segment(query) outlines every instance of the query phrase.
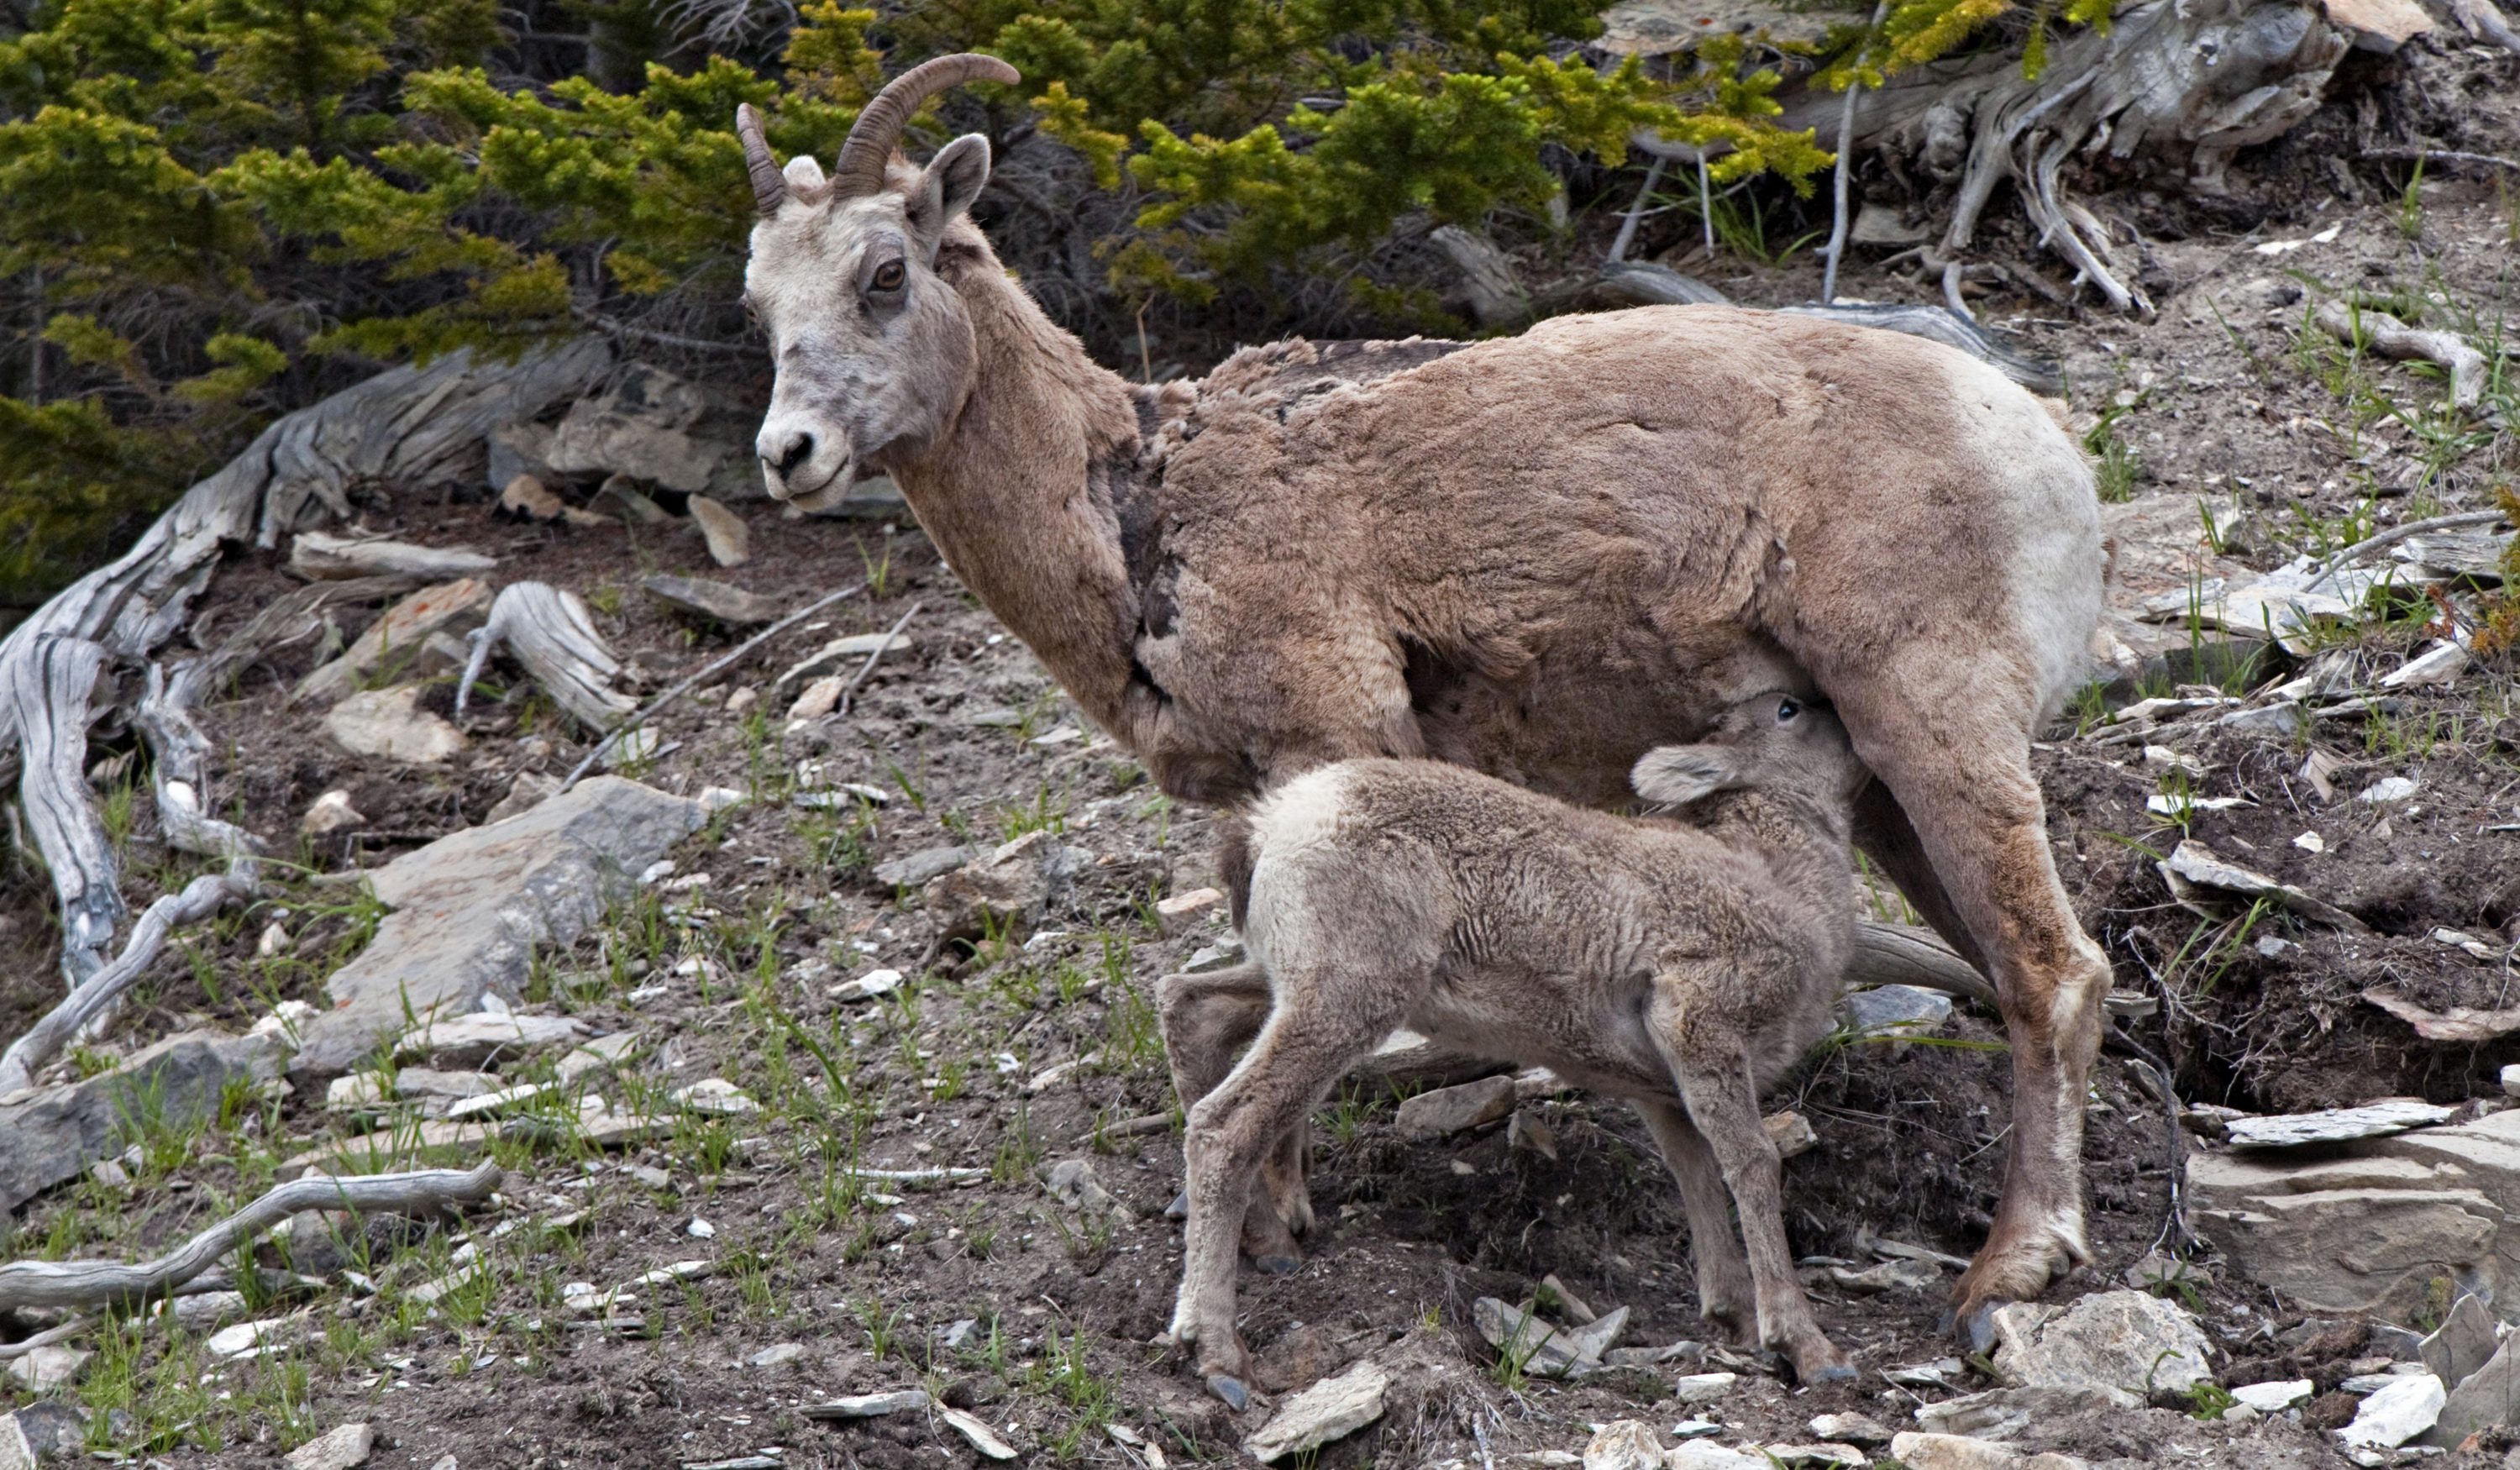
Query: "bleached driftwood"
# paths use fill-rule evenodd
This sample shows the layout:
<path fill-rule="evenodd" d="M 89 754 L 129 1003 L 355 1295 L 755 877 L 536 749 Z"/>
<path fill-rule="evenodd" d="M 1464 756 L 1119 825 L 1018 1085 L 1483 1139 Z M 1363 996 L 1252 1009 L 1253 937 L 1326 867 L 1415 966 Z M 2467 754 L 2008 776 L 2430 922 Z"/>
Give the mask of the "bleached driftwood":
<path fill-rule="evenodd" d="M 134 710 L 133 721 L 151 749 L 153 790 L 163 839 L 168 847 L 202 856 L 248 862 L 260 854 L 261 844 L 248 831 L 208 815 L 207 763 L 208 743 L 170 689 L 166 674 L 154 663 L 148 669 L 144 693 Z"/>
<path fill-rule="evenodd" d="M 574 594 L 538 582 L 518 582 L 500 591 L 484 625 L 469 635 L 470 654 L 457 689 L 456 713 L 463 716 L 471 691 L 494 648 L 504 645 L 541 687 L 582 723 L 595 731 L 608 731 L 634 709 L 636 701 L 609 687 L 622 668 L 593 624 L 583 601 Z"/>
<path fill-rule="evenodd" d="M 91 695 L 105 662 L 105 648 L 92 639 L 66 635 L 33 642 L 16 656 L 0 661 L 0 716 L 22 733 L 21 801 L 24 819 L 53 881 L 64 928 L 62 969 L 72 986 L 93 972 L 126 912 L 118 891 L 118 865 L 98 815 L 87 795 L 85 756 Z"/>
<path fill-rule="evenodd" d="M 417 579 L 400 575 L 313 582 L 267 603 L 208 652 L 179 664 L 170 679 L 172 699 L 189 709 L 248 665 L 278 650 L 316 636 L 325 626 L 327 612 L 335 606 L 382 601 L 417 589 Z M 203 631 L 196 624 L 195 643 L 202 644 Z"/>
<path fill-rule="evenodd" d="M 2191 188 L 2221 193 L 2225 167 L 2236 150 L 2277 137 L 2313 114 L 2349 44 L 2315 0 L 2138 0 L 2118 10 L 2109 28 L 2082 28 L 2050 43 L 2047 67 L 2032 78 L 2008 48 L 1994 47 L 1896 73 L 1853 101 L 1852 146 L 1909 155 L 1929 176 L 1958 180 L 1954 214 L 1937 246 L 1923 253 L 1929 269 L 1944 270 L 1971 245 L 1978 223 L 2002 183 L 2013 183 L 2043 244 L 2062 255 L 2115 309 L 2150 310 L 2101 221 L 2063 194 L 2062 166 L 2079 152 L 2127 158 L 2143 150 L 2168 153 L 2191 164 Z M 1782 98 L 1781 128 L 1833 130 L 1848 107 L 1846 95 L 1804 87 Z M 1693 156 L 1692 149 L 1646 134 L 1633 140 L 1640 149 L 1673 157 Z"/>
<path fill-rule="evenodd" d="M 133 1306 L 167 1294 L 232 1253 L 241 1244 L 300 1211 L 317 1210 L 417 1214 L 486 1199 L 496 1190 L 504 1173 L 494 1161 L 485 1160 L 469 1171 L 432 1170 L 345 1178 L 315 1176 L 281 1183 L 230 1217 L 201 1231 L 173 1252 L 142 1265 L 103 1261 L 22 1261 L 0 1266 L 0 1311 L 88 1309 Z"/>
<path fill-rule="evenodd" d="M 2360 340 L 2381 355 L 2396 360 L 2426 361 L 2441 367 L 2450 375 L 2450 402 L 2462 413 L 2475 411 L 2481 402 L 2489 375 L 2489 364 L 2484 354 L 2453 332 L 2414 329 L 2388 312 L 2355 307 L 2344 301 L 2330 300 L 2320 304 L 2314 316 L 2316 326 L 2350 345 Z"/>
<path fill-rule="evenodd" d="M 64 972 L 75 984 L 91 977 L 124 913 L 108 846 L 86 794 L 82 767 L 95 677 L 112 660 L 143 660 L 183 623 L 191 601 L 208 581 L 223 544 L 254 537 L 262 546 L 323 514 L 347 514 L 349 486 L 371 482 L 416 487 L 452 482 L 472 472 L 477 444 L 490 430 L 594 387 L 610 365 L 610 349 L 591 339 L 507 364 L 477 362 L 454 353 L 428 367 L 393 370 L 274 423 L 223 469 L 195 485 L 120 557 L 77 580 L 0 640 L 0 776 L 19 774 L 27 826 L 64 903 Z"/>
<path fill-rule="evenodd" d="M 292 570 L 314 580 L 401 575 L 428 581 L 442 581 L 487 573 L 497 565 L 495 558 L 471 550 L 426 548 L 384 539 L 333 535 L 318 531 L 302 531 L 293 536 L 289 563 Z"/>

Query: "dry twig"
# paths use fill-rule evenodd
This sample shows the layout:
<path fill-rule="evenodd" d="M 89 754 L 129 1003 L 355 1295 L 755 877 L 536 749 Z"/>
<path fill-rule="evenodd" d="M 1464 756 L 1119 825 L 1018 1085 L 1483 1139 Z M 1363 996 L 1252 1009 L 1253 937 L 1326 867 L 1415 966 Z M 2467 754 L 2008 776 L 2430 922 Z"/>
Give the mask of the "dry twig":
<path fill-rule="evenodd" d="M 277 1185 L 237 1213 L 200 1232 L 174 1252 L 141 1265 L 103 1261 L 22 1261 L 0 1266 L 0 1311 L 34 1309 L 99 1309 L 133 1305 L 171 1292 L 231 1253 L 243 1242 L 302 1210 L 339 1210 L 414 1214 L 485 1199 L 495 1190 L 504 1173 L 496 1162 L 485 1160 L 470 1171 L 434 1170 L 347 1178 L 313 1176 Z"/>
<path fill-rule="evenodd" d="M 2413 329 L 2391 314 L 2333 300 L 2321 304 L 2313 318 L 2320 329 L 2348 344 L 2362 340 L 2375 352 L 2392 359 L 2428 361 L 2445 369 L 2451 377 L 2451 404 L 2464 413 L 2479 408 L 2489 371 L 2485 355 L 2452 332 Z"/>
<path fill-rule="evenodd" d="M 830 594 L 777 622 L 671 687 L 610 730 L 567 776 L 559 789 L 563 792 L 574 786 L 617 741 L 645 724 L 663 708 L 701 682 L 738 663 L 776 637 L 834 603 L 866 590 L 864 582 Z"/>
<path fill-rule="evenodd" d="M 835 714 L 845 718 L 855 694 L 869 678 L 881 657 L 921 609 L 922 603 L 913 602 L 887 632 L 883 640 L 870 652 L 858 671 L 843 689 L 835 704 Z"/>

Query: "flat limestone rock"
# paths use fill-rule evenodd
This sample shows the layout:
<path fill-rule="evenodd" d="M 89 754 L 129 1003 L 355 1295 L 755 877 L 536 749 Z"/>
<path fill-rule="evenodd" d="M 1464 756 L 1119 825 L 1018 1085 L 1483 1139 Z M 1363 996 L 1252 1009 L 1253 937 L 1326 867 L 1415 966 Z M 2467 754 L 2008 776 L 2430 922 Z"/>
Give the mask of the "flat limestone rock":
<path fill-rule="evenodd" d="M 2507 1341 L 2498 1346 L 2492 1356 L 2449 1392 L 2434 1426 L 2420 1432 L 2420 1443 L 2452 1449 L 2480 1429 L 2520 1427 L 2520 1363 Z"/>
<path fill-rule="evenodd" d="M 2424 1339 L 2419 1351 L 2422 1361 L 2447 1385 L 2458 1386 L 2484 1366 L 2500 1348 L 2500 1325 L 2477 1294 L 2461 1294 L 2446 1315 L 2442 1326 Z"/>
<path fill-rule="evenodd" d="M 1452 1087 L 1440 1088 L 1411 1096 L 1400 1105 L 1395 1121 L 1402 1136 L 1415 1138 L 1426 1138 L 1459 1134 L 1504 1118 L 1512 1111 L 1516 1095 L 1512 1077 L 1495 1076 Z"/>
<path fill-rule="evenodd" d="M 783 614 L 780 601 L 713 580 L 658 573 L 644 578 L 640 586 L 651 595 L 680 610 L 698 614 L 731 626 L 742 627 L 769 624 Z"/>
<path fill-rule="evenodd" d="M 2280 1148 L 2314 1144 L 2339 1143 L 2390 1135 L 2448 1122 L 2455 1109 L 2411 1098 L 2394 1098 L 2357 1107 L 2291 1115 L 2254 1116 L 2232 1119 L 2226 1125 L 2228 1140 L 2236 1146 L 2250 1148 Z"/>
<path fill-rule="evenodd" d="M 2202 842 L 2186 838 L 2158 866 L 2173 894 L 2183 904 L 2196 903 L 2198 890 L 2243 899 L 2270 899 L 2310 921 L 2357 932 L 2366 927 L 2359 918 L 2298 888 L 2222 858 Z"/>
<path fill-rule="evenodd" d="M 478 1068 L 496 1060 L 515 1057 L 532 1050 L 581 1040 L 588 1034 L 582 1024 L 564 1017 L 488 1012 L 476 1012 L 436 1018 L 410 1029 L 396 1042 L 396 1055 L 428 1058 L 461 1067 Z M 495 1094 L 480 1092 L 468 1101 Z"/>
<path fill-rule="evenodd" d="M 2399 1376 L 2364 1399 L 2352 1423 L 2335 1433 L 2347 1447 L 2398 1447 L 2435 1427 L 2446 1406 L 2447 1392 L 2438 1378 L 2428 1372 Z"/>
<path fill-rule="evenodd" d="M 2520 1007 L 2491 1009 L 2458 1005 L 2437 1012 L 2377 987 L 2362 991 L 2362 1000 L 2410 1025 L 2420 1040 L 2445 1045 L 2469 1046 L 2494 1041 L 2520 1030 Z"/>
<path fill-rule="evenodd" d="M 2261 1413 L 2272 1414 L 2305 1402 L 2316 1394 L 2316 1387 L 2312 1380 L 2281 1380 L 2232 1387 L 2230 1391 L 2235 1402 Z"/>
<path fill-rule="evenodd" d="M 632 891 L 635 876 L 705 821 L 701 804 L 612 776 L 594 777 L 508 821 L 452 834 L 379 869 L 372 878 L 377 896 L 391 909 L 366 950 L 327 982 L 334 1008 L 305 1025 L 293 1072 L 325 1079 L 347 1069 L 380 1041 L 409 1030 L 408 1016 L 458 1018 L 478 1009 L 485 996 L 518 997 L 537 947 L 565 947 L 601 919 L 609 899 Z"/>
<path fill-rule="evenodd" d="M 1358 1363 L 1339 1376 L 1322 1381 L 1284 1401 L 1275 1416 L 1245 1444 L 1244 1449 L 1265 1464 L 1298 1455 L 1344 1437 L 1381 1417 L 1390 1378 L 1382 1368 L 1369 1361 Z"/>
<path fill-rule="evenodd" d="M 73 1083 L 29 1090 L 0 1100 L 0 1211 L 10 1211 L 45 1190 L 82 1175 L 92 1163 L 121 1149 L 123 1127 L 136 1109 L 146 1105 L 171 1129 L 216 1114 L 231 1083 L 267 1081 L 279 1075 L 281 1044 L 271 1036 L 235 1037 L 203 1032 L 176 1036 L 142 1050 L 110 1070 Z"/>
<path fill-rule="evenodd" d="M 468 747 L 462 733 L 441 717 L 418 707 L 421 686 L 408 685 L 352 694 L 334 706 L 324 717 L 324 729 L 339 746 L 352 753 L 422 765 L 442 764 Z"/>
<path fill-rule="evenodd" d="M 1586 1446 L 1582 1455 L 1582 1470 L 1663 1470 L 1667 1454 L 1653 1427 L 1638 1420 L 1626 1419 L 1603 1425 Z"/>
<path fill-rule="evenodd" d="M 307 674 L 292 690 L 292 700 L 335 701 L 354 692 L 361 678 L 388 665 L 411 660 L 425 649 L 433 634 L 461 634 L 487 618 L 493 592 L 483 581 L 469 577 L 417 591 L 387 609 L 338 657 Z"/>
<path fill-rule="evenodd" d="M 1544 1376 L 1561 1376 L 1586 1364 L 1584 1345 L 1535 1316 L 1495 1297 L 1479 1297 L 1473 1304 L 1473 1323 L 1482 1336 L 1503 1355 L 1510 1356 L 1526 1373 Z"/>
<path fill-rule="evenodd" d="M 2178 1304 L 2141 1291 L 2126 1289 L 2087 1295 L 2061 1311 L 2042 1304 L 2013 1303 L 1996 1310 L 1993 1322 L 1998 1344 L 1993 1359 L 1997 1374 L 2012 1386 L 2105 1389 L 2124 1395 L 2128 1407 L 2139 1403 L 2153 1391 L 2180 1391 L 2198 1381 L 2212 1382 L 2211 1345 L 2193 1315 Z"/>
<path fill-rule="evenodd" d="M 373 1453 L 376 1437 L 371 1425 L 364 1423 L 344 1424 L 301 1446 L 287 1456 L 286 1461 L 291 1470 L 350 1470 L 367 1462 Z"/>
<path fill-rule="evenodd" d="M 2447 1276 L 2465 1290 L 2493 1290 L 2502 1270 L 2496 1244 L 2506 1217 L 2503 1210 L 2477 1189 L 2362 1187 L 2251 1195 L 2217 1193 L 2199 1198 L 2193 1213 L 2194 1225 L 2220 1248 L 2232 1269 L 2305 1310 L 2330 1315 L 2363 1315 L 2404 1321 L 2425 1307 L 2435 1279 Z"/>
<path fill-rule="evenodd" d="M 970 1414 L 949 1407 L 938 1409 L 940 1417 L 985 1458 L 1003 1461 L 1018 1458 L 1018 1451 L 999 1438 L 985 1422 Z"/>
<path fill-rule="evenodd" d="M 739 566 L 749 560 L 749 534 L 747 522 L 724 506 L 702 494 L 689 497 L 686 510 L 700 529 L 711 557 L 721 566 Z"/>
<path fill-rule="evenodd" d="M 1764 34 L 1780 41 L 1818 43 L 1830 27 L 1862 17 L 1821 8 L 1789 8 L 1763 0 L 1622 0 L 1601 15 L 1604 31 L 1595 44 L 1615 55 L 1657 56 L 1686 51 L 1707 38 Z"/>

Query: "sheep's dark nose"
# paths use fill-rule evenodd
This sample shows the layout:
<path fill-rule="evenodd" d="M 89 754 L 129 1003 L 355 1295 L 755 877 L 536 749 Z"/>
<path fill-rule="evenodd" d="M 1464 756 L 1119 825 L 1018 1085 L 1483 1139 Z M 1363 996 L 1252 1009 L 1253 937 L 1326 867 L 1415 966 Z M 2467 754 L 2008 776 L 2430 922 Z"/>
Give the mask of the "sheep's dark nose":
<path fill-rule="evenodd" d="M 815 437 L 810 433 L 799 433 L 775 460 L 775 468 L 783 478 L 790 474 L 799 467 L 811 459 L 815 446 Z"/>

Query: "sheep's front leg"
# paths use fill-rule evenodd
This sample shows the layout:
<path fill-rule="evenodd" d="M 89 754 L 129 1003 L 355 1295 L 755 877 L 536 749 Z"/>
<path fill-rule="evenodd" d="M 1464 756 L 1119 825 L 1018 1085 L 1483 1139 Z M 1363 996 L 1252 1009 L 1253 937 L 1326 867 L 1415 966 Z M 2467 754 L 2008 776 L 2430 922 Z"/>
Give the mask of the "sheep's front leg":
<path fill-rule="evenodd" d="M 1378 995 L 1371 983 L 1345 985 L 1336 1000 L 1323 994 L 1328 987 L 1300 983 L 1286 989 L 1254 1045 L 1226 1079 L 1191 1108 L 1184 1142 L 1190 1197 L 1185 1234 L 1184 1274 L 1170 1330 L 1175 1343 L 1195 1345 L 1197 1365 L 1212 1391 L 1238 1409 L 1247 1401 L 1248 1356 L 1236 1327 L 1236 1239 L 1260 1164 L 1268 1152 L 1399 1019 L 1397 996 Z"/>
<path fill-rule="evenodd" d="M 1268 976 L 1260 964 L 1246 963 L 1216 971 L 1165 975 L 1156 984 L 1158 1018 L 1178 1099 L 1187 1111 L 1213 1091 L 1232 1070 L 1235 1058 L 1260 1030 L 1274 1003 Z M 1270 1274 L 1291 1271 L 1300 1264 L 1301 1250 L 1294 1237 L 1311 1229 L 1314 1220 L 1307 1184 L 1308 1121 L 1300 1119 L 1263 1162 L 1261 1180 L 1266 1198 L 1254 1197 L 1240 1225 L 1241 1248 L 1259 1270 Z"/>
<path fill-rule="evenodd" d="M 1692 1123 L 1708 1143 L 1736 1206 L 1755 1301 L 1759 1345 L 1783 1351 L 1793 1362 L 1797 1377 L 1806 1385 L 1848 1380 L 1856 1375 L 1851 1361 L 1821 1330 L 1798 1279 L 1782 1226 L 1780 1159 L 1760 1118 L 1743 1037 L 1709 1004 L 1688 1002 L 1690 981 L 1665 976 L 1649 1015 L 1657 1043 L 1678 1081 Z"/>
<path fill-rule="evenodd" d="M 1706 1142 L 1679 1103 L 1655 1099 L 1636 1099 L 1632 1103 L 1647 1126 L 1679 1186 L 1689 1226 L 1700 1315 L 1737 1342 L 1754 1342 L 1756 1323 L 1752 1280 L 1733 1230 L 1730 1197 L 1721 1169 Z"/>

